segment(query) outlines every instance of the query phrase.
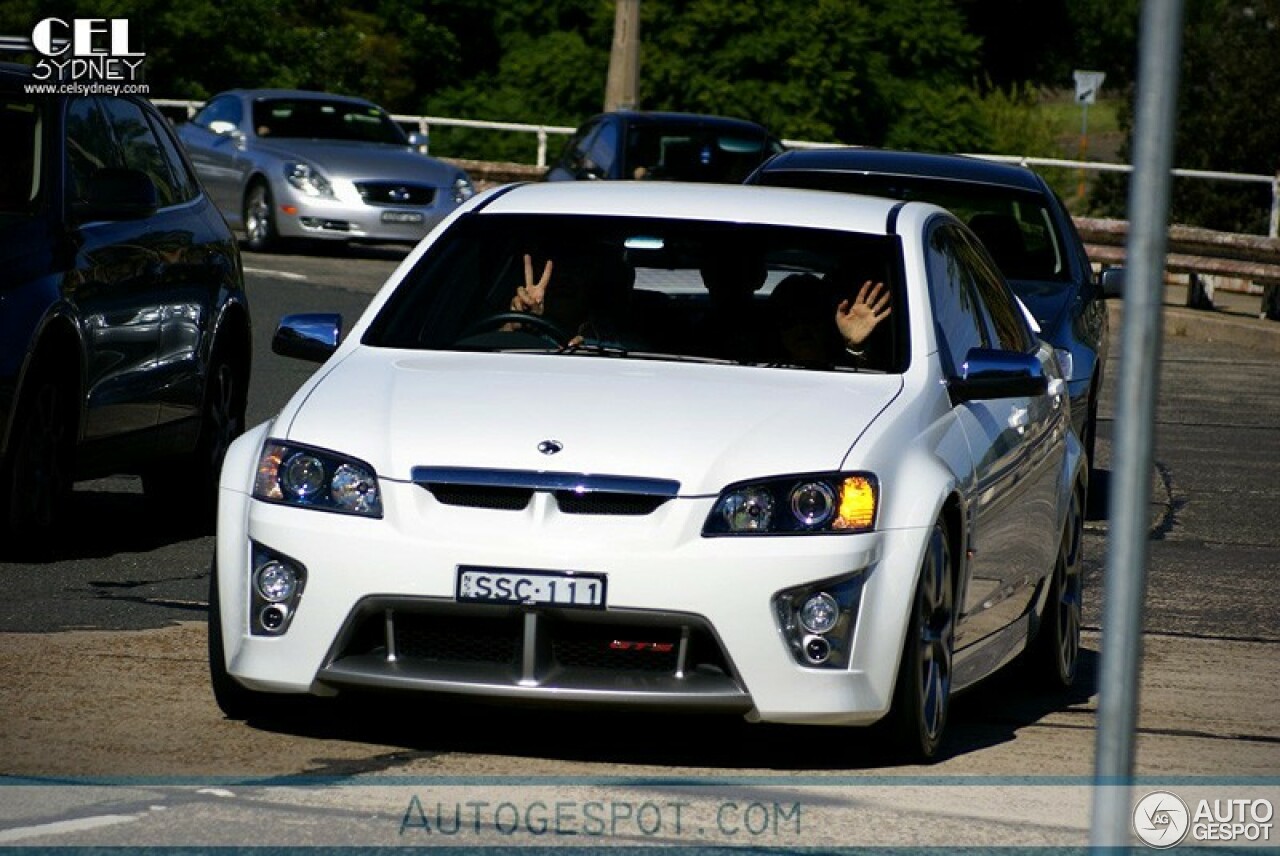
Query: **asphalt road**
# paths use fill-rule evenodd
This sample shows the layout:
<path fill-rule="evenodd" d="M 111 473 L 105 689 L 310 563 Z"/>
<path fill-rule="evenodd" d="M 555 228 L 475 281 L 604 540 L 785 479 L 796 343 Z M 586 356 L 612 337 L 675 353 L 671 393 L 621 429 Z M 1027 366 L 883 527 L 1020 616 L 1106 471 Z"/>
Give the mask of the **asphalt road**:
<path fill-rule="evenodd" d="M 1086 634 L 1081 681 L 1070 696 L 1044 698 L 1013 675 L 1000 676 L 956 700 L 947 758 L 929 768 L 897 766 L 857 732 L 759 726 L 722 718 L 576 714 L 382 698 L 303 704 L 282 719 L 247 724 L 223 721 L 207 688 L 204 621 L 212 537 L 158 528 L 145 516 L 137 480 L 117 477 L 79 486 L 62 559 L 45 565 L 0 564 L 0 845 L 251 844 L 679 844 L 706 853 L 717 847 L 1034 844 L 1079 845 L 1087 841 L 1106 546 L 1106 502 L 1115 381 L 1128 367 L 1115 352 L 1100 412 L 1099 462 L 1087 532 Z M 1280 592 L 1280 375 L 1274 350 L 1176 333 L 1166 336 L 1161 360 L 1137 760 L 1137 774 L 1191 796 L 1280 799 Z M 250 423 L 269 416 L 314 367 L 270 354 L 269 339 L 277 317 L 296 311 L 336 311 L 353 320 L 405 253 L 381 247 L 308 256 L 244 254 L 255 319 L 255 371 L 250 393 Z"/>

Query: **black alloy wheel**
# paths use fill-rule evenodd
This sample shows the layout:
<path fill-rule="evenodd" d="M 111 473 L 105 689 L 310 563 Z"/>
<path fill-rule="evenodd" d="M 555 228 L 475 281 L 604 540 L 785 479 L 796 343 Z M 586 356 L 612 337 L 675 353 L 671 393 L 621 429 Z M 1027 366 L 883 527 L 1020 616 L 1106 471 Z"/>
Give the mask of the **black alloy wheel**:
<path fill-rule="evenodd" d="M 912 761 L 930 762 L 935 759 L 942 743 L 950 707 L 953 670 L 955 623 L 955 603 L 953 558 L 946 524 L 940 520 L 934 524 L 923 559 L 904 645 L 889 721 L 896 731 L 897 742 L 905 755 Z"/>
<path fill-rule="evenodd" d="M 76 423 L 75 397 L 71 388 L 59 380 L 59 373 L 50 367 L 36 364 L 16 411 L 8 458 L 0 469 L 0 487 L 3 491 L 5 518 L 0 529 L 7 529 L 9 551 L 19 558 L 42 561 L 51 557 L 70 497 L 73 481 Z"/>

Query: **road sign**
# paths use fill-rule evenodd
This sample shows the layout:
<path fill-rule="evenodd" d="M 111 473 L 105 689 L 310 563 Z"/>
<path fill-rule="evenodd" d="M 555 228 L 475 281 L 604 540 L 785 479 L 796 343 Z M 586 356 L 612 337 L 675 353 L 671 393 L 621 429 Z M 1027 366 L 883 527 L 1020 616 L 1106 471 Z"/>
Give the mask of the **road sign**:
<path fill-rule="evenodd" d="M 1076 86 L 1076 92 L 1075 97 L 1078 104 L 1091 104 L 1095 102 L 1097 93 L 1105 79 L 1105 72 L 1077 70 L 1073 72 Z"/>

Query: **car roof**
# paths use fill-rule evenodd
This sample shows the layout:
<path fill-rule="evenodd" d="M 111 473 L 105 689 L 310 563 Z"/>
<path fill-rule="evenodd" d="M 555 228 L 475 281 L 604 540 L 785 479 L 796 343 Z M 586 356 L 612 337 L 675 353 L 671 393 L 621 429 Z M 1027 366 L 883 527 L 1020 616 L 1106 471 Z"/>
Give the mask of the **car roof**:
<path fill-rule="evenodd" d="M 594 118 L 615 117 L 630 124 L 690 125 L 719 128 L 727 130 L 749 130 L 761 133 L 767 133 L 767 129 L 762 124 L 749 120 L 721 115 L 692 113 L 672 111 L 653 111 L 619 110 L 599 114 Z"/>
<path fill-rule="evenodd" d="M 859 147 L 826 148 L 790 150 L 775 156 L 760 166 L 756 173 L 791 171 L 864 172 L 873 174 L 915 176 L 1003 186 L 1038 192 L 1045 189 L 1041 178 L 1028 167 L 968 155 L 931 153 Z"/>
<path fill-rule="evenodd" d="M 262 88 L 264 89 L 232 89 L 214 96 L 225 95 L 234 95 L 252 100 L 262 98 L 284 98 L 300 100 L 335 100 L 371 106 L 378 106 L 373 102 L 361 97 L 335 93 L 310 90 L 292 89 Z"/>
<path fill-rule="evenodd" d="M 489 192 L 476 208 L 482 213 L 552 214 L 690 219 L 755 224 L 793 225 L 808 228 L 830 228 L 882 235 L 890 234 L 896 211 L 906 205 L 921 207 L 927 204 L 852 194 L 836 194 L 812 190 L 712 183 L 676 182 L 615 181 L 611 182 L 540 182 L 506 186 Z"/>

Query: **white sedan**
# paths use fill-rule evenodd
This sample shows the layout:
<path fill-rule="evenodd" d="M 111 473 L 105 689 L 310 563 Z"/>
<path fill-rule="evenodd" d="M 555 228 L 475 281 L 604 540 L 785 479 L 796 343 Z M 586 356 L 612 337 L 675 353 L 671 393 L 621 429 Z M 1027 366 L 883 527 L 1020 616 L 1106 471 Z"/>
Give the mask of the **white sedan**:
<path fill-rule="evenodd" d="M 478 195 L 432 232 L 403 263 L 344 338 L 337 315 L 288 316 L 275 335 L 276 351 L 324 363 L 274 418 L 249 431 L 231 447 L 222 474 L 210 614 L 210 665 L 215 696 L 229 717 L 249 717 L 285 694 L 329 695 L 358 688 L 456 694 L 505 700 L 737 713 L 757 722 L 884 726 L 910 758 L 931 759 L 940 749 L 951 695 L 1017 658 L 1058 689 L 1075 679 L 1082 595 L 1080 547 L 1086 472 L 1060 368 L 977 239 L 946 210 L 922 203 L 777 188 L 622 182 L 510 185 Z"/>

